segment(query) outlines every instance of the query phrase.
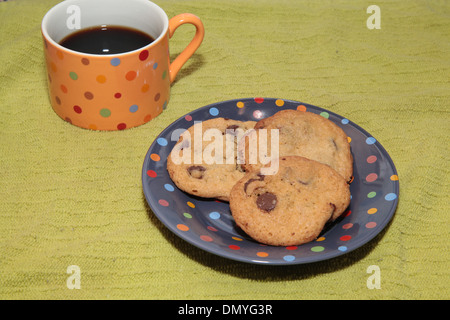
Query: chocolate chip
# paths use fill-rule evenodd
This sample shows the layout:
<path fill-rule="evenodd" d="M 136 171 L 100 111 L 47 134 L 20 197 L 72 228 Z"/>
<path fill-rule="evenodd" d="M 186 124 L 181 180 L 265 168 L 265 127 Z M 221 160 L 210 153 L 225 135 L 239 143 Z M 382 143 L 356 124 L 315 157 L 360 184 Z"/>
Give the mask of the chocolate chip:
<path fill-rule="evenodd" d="M 252 178 L 254 179 L 249 179 L 244 185 L 244 191 L 246 194 L 248 186 L 248 185 L 253 182 L 255 181 L 259 181 L 259 179 L 258 179 Z"/>
<path fill-rule="evenodd" d="M 301 184 L 304 185 L 308 185 L 309 183 L 308 182 L 304 182 L 304 181 L 298 179 L 297 181 Z"/>
<path fill-rule="evenodd" d="M 258 176 L 260 181 L 263 181 L 265 179 L 265 175 L 264 175 L 260 173 L 258 173 L 257 176 Z"/>
<path fill-rule="evenodd" d="M 202 166 L 189 166 L 187 170 L 190 175 L 194 178 L 198 179 L 202 179 L 203 177 L 203 175 L 206 170 L 206 168 Z"/>
<path fill-rule="evenodd" d="M 244 185 L 244 192 L 247 193 L 247 189 L 249 184 L 255 181 L 263 181 L 265 177 L 265 176 L 259 173 L 258 175 L 257 173 L 257 177 L 259 178 L 252 178 L 247 181 Z"/>
<path fill-rule="evenodd" d="M 260 195 L 259 195 L 256 201 L 256 203 L 259 209 L 263 211 L 268 212 L 272 211 L 276 206 L 277 202 L 277 198 L 276 195 L 270 192 L 266 192 Z"/>

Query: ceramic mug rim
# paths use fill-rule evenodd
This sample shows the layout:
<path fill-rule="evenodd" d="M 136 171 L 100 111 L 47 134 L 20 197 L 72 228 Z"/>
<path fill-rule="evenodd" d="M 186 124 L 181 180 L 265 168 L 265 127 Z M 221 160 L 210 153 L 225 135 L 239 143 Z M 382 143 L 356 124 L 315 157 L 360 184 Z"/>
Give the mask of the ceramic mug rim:
<path fill-rule="evenodd" d="M 60 50 L 69 52 L 70 54 L 79 55 L 90 57 L 105 58 L 118 57 L 133 54 L 140 52 L 144 49 L 149 49 L 158 44 L 164 38 L 168 31 L 169 25 L 169 20 L 167 15 L 163 9 L 153 2 L 145 0 L 127 0 L 129 1 L 133 1 L 139 5 L 144 5 L 157 12 L 163 23 L 162 31 L 154 41 L 142 47 L 129 51 L 119 53 L 107 54 L 95 54 L 72 50 L 61 45 L 51 37 L 48 31 L 50 18 L 62 7 L 84 3 L 95 6 L 96 1 L 90 0 L 66 0 L 54 5 L 44 16 L 41 25 L 41 32 L 46 41 Z M 109 0 L 108 3 L 112 3 L 114 1 Z M 77 29 L 71 33 L 78 31 Z M 144 32 L 148 34 L 148 32 L 141 30 Z"/>

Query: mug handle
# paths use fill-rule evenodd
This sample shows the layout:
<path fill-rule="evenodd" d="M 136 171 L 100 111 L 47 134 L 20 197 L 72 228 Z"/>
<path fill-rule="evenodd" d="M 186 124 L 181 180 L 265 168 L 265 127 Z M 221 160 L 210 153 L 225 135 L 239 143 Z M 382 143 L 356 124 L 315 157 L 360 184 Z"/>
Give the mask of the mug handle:
<path fill-rule="evenodd" d="M 194 37 L 184 50 L 180 53 L 170 65 L 169 70 L 169 75 L 170 83 L 173 82 L 177 74 L 181 68 L 193 54 L 198 48 L 203 40 L 205 31 L 203 24 L 200 19 L 196 16 L 192 14 L 188 13 L 184 13 L 173 17 L 169 21 L 169 38 L 171 38 L 176 30 L 180 25 L 188 23 L 193 24 L 196 28 L 196 32 Z"/>

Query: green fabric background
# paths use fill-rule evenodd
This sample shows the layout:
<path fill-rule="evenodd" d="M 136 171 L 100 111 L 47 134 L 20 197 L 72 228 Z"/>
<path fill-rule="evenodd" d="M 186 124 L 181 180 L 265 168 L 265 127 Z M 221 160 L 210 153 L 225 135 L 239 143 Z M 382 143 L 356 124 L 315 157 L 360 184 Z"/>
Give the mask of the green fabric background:
<path fill-rule="evenodd" d="M 0 3 L 0 299 L 449 299 L 449 202 L 450 2 L 440 0 L 378 1 L 240 1 L 201 0 L 195 1 L 156 1 L 170 17 L 183 12 L 195 13 L 205 22 L 206 34 L 202 46 L 181 71 L 172 87 L 171 101 L 164 113 L 144 126 L 119 132 L 96 132 L 77 128 L 61 120 L 52 110 L 48 99 L 40 27 L 41 18 L 58 0 L 17 0 Z M 391 155 L 400 177 L 399 204 L 394 218 L 382 233 L 366 245 L 344 256 L 319 263 L 287 267 L 251 265 L 232 261 L 201 251 L 175 236 L 159 222 L 146 204 L 141 185 L 141 168 L 145 154 L 155 137 L 174 120 L 195 109 L 218 101 L 256 96 L 290 99 L 317 105 L 344 116 L 361 126 L 376 137 Z M 171 39 L 171 56 L 180 52 L 193 35 L 193 26 L 182 26 Z M 381 30 L 368 30 L 366 8 L 372 4 L 381 7 Z M 81 271 L 81 290 L 69 290 L 66 285 L 69 265 L 78 265 Z M 381 271 L 381 289 L 368 289 L 366 285 L 369 265 L 378 265 Z"/>

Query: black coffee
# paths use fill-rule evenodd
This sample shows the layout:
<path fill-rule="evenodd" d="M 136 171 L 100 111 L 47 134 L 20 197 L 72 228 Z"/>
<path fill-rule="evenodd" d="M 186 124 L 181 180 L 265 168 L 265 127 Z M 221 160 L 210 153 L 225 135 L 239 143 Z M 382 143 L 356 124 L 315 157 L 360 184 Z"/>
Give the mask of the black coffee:
<path fill-rule="evenodd" d="M 69 35 L 59 42 L 61 45 L 69 49 L 80 52 L 92 54 L 116 54 L 135 50 L 145 46 L 154 41 L 152 37 L 145 33 L 136 29 L 119 26 L 98 26 L 80 30 Z"/>

